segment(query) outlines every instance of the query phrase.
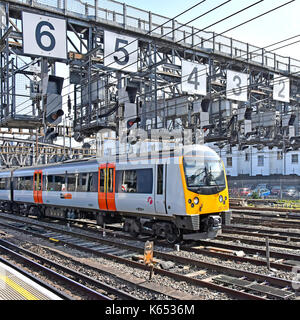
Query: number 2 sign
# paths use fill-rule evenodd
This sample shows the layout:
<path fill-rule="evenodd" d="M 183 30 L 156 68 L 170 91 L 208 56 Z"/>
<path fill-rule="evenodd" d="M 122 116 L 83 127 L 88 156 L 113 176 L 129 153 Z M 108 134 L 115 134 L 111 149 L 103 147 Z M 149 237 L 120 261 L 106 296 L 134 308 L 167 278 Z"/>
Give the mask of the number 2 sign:
<path fill-rule="evenodd" d="M 24 54 L 27 54 L 62 59 L 66 59 L 67 57 L 66 25 L 66 20 L 60 19 L 24 12 L 22 13 L 23 33 L 23 48 Z"/>
<path fill-rule="evenodd" d="M 290 102 L 290 82 L 289 78 L 281 76 L 281 75 L 278 74 L 274 76 L 273 87 L 273 100 L 284 102 Z"/>

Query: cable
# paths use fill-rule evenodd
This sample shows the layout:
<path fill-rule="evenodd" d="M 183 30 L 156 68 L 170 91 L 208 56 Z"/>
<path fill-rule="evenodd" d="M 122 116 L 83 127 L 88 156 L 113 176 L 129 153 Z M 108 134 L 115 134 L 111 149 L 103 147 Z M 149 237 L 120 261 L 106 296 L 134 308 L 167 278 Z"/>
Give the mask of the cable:
<path fill-rule="evenodd" d="M 160 39 L 177 30 L 202 17 L 211 12 L 232 1 L 233 0 L 228 0 L 202 14 L 182 25 L 161 36 Z M 175 19 L 181 15 L 189 11 L 199 5 L 203 3 L 205 1 L 202 1 L 197 4 L 184 11 L 184 12 L 169 20 L 163 24 L 148 32 L 147 34 L 150 33 L 159 28 L 165 24 Z M 132 63 L 120 69 L 117 70 L 120 71 L 132 65 L 138 63 L 139 59 Z M 121 48 L 124 48 L 128 46 L 128 45 L 141 39 L 142 38 L 137 38 L 131 42 L 126 45 Z M 139 49 L 129 52 L 128 56 L 133 53 L 138 51 Z M 107 57 L 114 53 L 118 52 L 116 51 L 115 51 L 110 54 L 104 57 L 103 60 Z M 28 108 L 30 106 L 26 106 L 26 107 L 18 111 L 20 112 Z M 16 107 L 16 108 L 28 101 L 30 101 L 30 99 L 28 99 L 28 100 L 22 103 Z M 113 62 L 105 66 L 107 67 L 115 63 Z M 106 73 L 112 74 L 111 73 L 111 71 L 106 71 Z M 155 41 L 154 39 L 151 43 L 152 43 L 156 42 Z M 103 87 L 102 87 L 98 89 L 105 88 Z M 150 56 L 148 54 L 148 56 L 146 58 Z M 116 72 L 115 70 L 112 72 Z M 263 1 L 265 0 L 260 0 Z"/>
<path fill-rule="evenodd" d="M 270 10 L 258 16 L 248 20 L 236 26 L 225 31 L 220 34 L 218 34 L 218 36 L 222 34 L 232 30 L 238 27 L 256 19 L 263 16 L 264 15 L 276 10 L 290 3 L 295 1 L 296 0 L 292 0 L 288 2 Z M 225 20 L 235 15 L 252 7 L 263 1 L 264 0 L 261 0 L 257 2 L 238 11 L 212 24 L 205 28 L 194 33 L 195 34 L 196 34 L 208 28 Z M 138 60 L 127 66 L 118 70 L 119 71 L 129 66 L 138 62 Z M 193 34 L 180 40 L 175 43 L 177 43 L 193 35 Z M 191 46 L 194 47 L 204 42 L 200 42 L 198 44 Z M 205 42 L 210 40 L 214 38 L 214 37 L 211 38 L 204 41 Z M 195 20 L 199 18 L 199 17 L 196 18 L 191 20 L 190 22 Z M 187 24 L 180 26 L 179 28 L 186 25 Z M 222 5 L 227 3 L 228 1 L 222 4 Z M 173 19 L 168 20 L 172 22 Z M 131 52 L 129 55 L 134 52 L 136 51 Z M 162 36 L 166 36 L 168 33 L 167 34 Z M 203 14 L 199 16 L 203 16 Z M 134 42 L 133 40 L 131 43 Z M 27 106 L 25 109 L 28 108 Z M 23 108 L 21 111 L 24 110 Z M 216 7 L 217 8 L 221 6 Z M 208 11 L 211 12 L 211 11 L 212 10 Z M 173 31 L 174 30 L 170 31 L 173 32 Z"/>
<path fill-rule="evenodd" d="M 208 0 L 202 0 L 184 11 L 183 12 L 168 20 L 162 24 L 158 26 L 152 30 L 150 30 L 145 34 L 147 35 L 159 28 L 160 28 L 171 21 L 176 19 L 180 16 L 195 8 L 206 1 Z M 133 43 L 143 38 L 140 38 L 142 37 L 136 39 L 121 48 L 124 48 Z M 116 49 L 115 51 L 104 57 L 103 60 L 109 56 L 117 52 Z M 16 107 L 16 108 L 28 101 L 32 100 L 30 99 L 28 99 L 28 100 L 24 102 L 17 106 Z M 71 85 L 70 83 L 69 85 L 68 85 L 61 90 L 68 88 L 67 87 Z M 233 0 L 229 0 L 225 3 L 232 1 Z M 91 50 L 93 51 L 94 50 L 97 48 L 95 48 Z M 71 78 L 69 77 L 64 80 Z M 23 108 L 21 111 L 24 110 Z M 136 63 L 138 61 L 137 59 Z"/>
<path fill-rule="evenodd" d="M 252 21 L 257 18 L 262 16 L 275 10 L 281 8 L 281 7 L 290 3 L 294 1 L 295 0 L 291 1 L 290 1 L 284 4 L 266 12 L 254 18 L 250 19 L 245 22 L 225 31 L 222 33 L 228 32 L 228 30 L 231 30 L 248 22 Z M 157 90 L 162 90 L 165 88 L 172 86 L 173 86 L 173 84 L 158 88 Z M 156 90 L 152 90 L 148 92 L 147 93 L 147 94 L 151 94 L 153 91 L 157 91 Z M 253 85 L 257 85 L 257 82 L 256 84 Z M 207 40 L 206 40 L 204 41 L 209 41 Z M 270 46 L 269 44 L 268 48 Z M 198 73 L 200 71 L 199 69 Z M 275 79 L 280 79 L 278 78 L 277 78 Z M 217 93 L 220 94 L 220 93 L 221 92 Z M 261 50 L 260 48 L 259 50 Z M 255 51 L 257 51 L 256 49 Z M 203 71 L 202 69 L 201 71 Z M 247 87 L 248 89 L 248 86 Z M 226 93 L 226 90 L 225 91 Z"/>
<path fill-rule="evenodd" d="M 231 17 L 256 5 L 265 0 L 261 0 L 236 12 L 230 15 L 225 18 L 218 21 L 213 24 L 210 25 L 204 29 L 201 30 L 196 32 L 197 33 L 206 29 Z M 172 30 L 168 33 L 162 36 L 161 38 L 178 29 L 197 19 L 199 19 L 199 17 L 203 17 L 205 14 L 209 13 L 218 8 L 231 1 L 232 0 L 230 0 L 221 4 L 201 15 L 191 20 L 185 24 L 180 26 L 174 30 Z M 117 71 L 120 71 L 127 67 L 132 65 L 138 62 L 138 60 L 137 60 L 132 63 L 123 67 Z M 134 52 L 129 53 L 129 55 L 136 51 L 138 50 L 132 51 Z M 105 87 L 103 87 L 96 89 L 98 90 Z M 172 21 L 174 19 L 171 19 L 168 21 Z M 184 38 L 180 40 L 181 42 Z M 134 42 L 133 40 L 131 43 Z M 28 108 L 27 106 L 25 109 Z M 23 108 L 21 111 L 24 110 Z M 194 7 L 193 5 L 192 9 Z M 184 14 L 186 12 L 185 10 Z"/>

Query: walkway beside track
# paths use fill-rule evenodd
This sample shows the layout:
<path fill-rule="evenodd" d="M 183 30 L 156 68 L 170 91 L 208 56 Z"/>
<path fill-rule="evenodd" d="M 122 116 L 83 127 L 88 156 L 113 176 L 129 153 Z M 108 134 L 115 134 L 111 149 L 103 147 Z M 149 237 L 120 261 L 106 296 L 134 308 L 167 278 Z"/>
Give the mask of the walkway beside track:
<path fill-rule="evenodd" d="M 44 288 L 27 277 L 9 266 L 0 262 L 0 300 L 62 300 L 57 295 Z"/>

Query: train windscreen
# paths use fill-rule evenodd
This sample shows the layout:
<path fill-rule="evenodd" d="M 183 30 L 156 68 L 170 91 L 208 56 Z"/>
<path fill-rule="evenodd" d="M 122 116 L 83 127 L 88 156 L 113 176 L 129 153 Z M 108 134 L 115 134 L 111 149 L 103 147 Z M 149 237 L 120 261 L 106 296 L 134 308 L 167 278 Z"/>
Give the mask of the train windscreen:
<path fill-rule="evenodd" d="M 184 170 L 186 179 L 187 188 L 191 191 L 200 194 L 204 194 L 206 195 L 218 193 L 226 188 L 224 169 L 221 160 L 216 157 L 207 157 L 185 157 L 183 161 Z"/>

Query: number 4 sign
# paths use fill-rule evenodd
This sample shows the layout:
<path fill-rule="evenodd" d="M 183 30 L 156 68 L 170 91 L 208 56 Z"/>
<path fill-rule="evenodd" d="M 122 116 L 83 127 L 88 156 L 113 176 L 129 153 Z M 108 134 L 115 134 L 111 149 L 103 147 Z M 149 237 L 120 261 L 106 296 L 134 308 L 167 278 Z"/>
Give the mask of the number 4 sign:
<path fill-rule="evenodd" d="M 23 48 L 24 54 L 27 54 L 62 59 L 66 59 L 67 57 L 66 23 L 66 20 L 60 19 L 24 12 L 22 13 L 23 35 Z"/>
<path fill-rule="evenodd" d="M 187 60 L 182 60 L 182 78 L 181 83 L 183 92 L 187 92 L 189 94 L 196 94 L 205 96 L 207 93 L 207 67 L 208 66 L 197 63 L 186 61 Z"/>

